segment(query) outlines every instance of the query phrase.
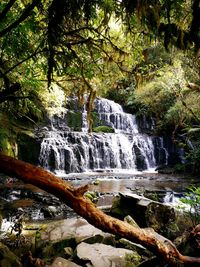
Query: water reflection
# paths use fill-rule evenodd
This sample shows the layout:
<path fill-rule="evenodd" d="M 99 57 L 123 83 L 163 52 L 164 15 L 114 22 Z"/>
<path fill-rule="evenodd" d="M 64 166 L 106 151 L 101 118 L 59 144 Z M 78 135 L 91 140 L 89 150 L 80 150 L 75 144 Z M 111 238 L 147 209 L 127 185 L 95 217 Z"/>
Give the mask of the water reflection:
<path fill-rule="evenodd" d="M 104 194 L 111 194 L 136 192 L 142 195 L 145 192 L 155 192 L 159 193 L 160 192 L 166 195 L 166 192 L 178 192 L 179 194 L 185 191 L 188 186 L 195 183 L 196 186 L 200 186 L 200 180 L 189 179 L 188 177 L 184 177 L 172 175 L 162 175 L 155 173 L 149 174 L 151 173 L 145 173 L 130 175 L 132 174 L 106 173 L 89 173 L 85 174 L 83 173 L 81 174 L 77 174 L 69 175 L 64 178 L 70 181 L 75 186 L 79 186 L 85 184 L 89 184 L 89 191 L 97 191 Z M 98 183 L 94 183 L 94 181 L 98 181 Z"/>

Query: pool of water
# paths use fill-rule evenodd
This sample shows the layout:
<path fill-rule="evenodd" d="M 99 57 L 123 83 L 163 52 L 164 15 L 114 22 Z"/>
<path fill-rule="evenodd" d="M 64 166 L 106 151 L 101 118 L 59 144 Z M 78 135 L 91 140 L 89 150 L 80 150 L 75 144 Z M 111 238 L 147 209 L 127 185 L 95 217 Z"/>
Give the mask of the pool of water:
<path fill-rule="evenodd" d="M 117 192 L 125 193 L 129 193 L 135 191 L 146 191 L 144 190 L 151 191 L 175 191 L 180 192 L 184 191 L 188 186 L 192 184 L 200 187 L 200 179 L 196 179 L 185 176 L 178 176 L 166 174 L 167 175 L 155 173 L 144 173 L 146 172 L 136 174 L 118 173 L 101 173 L 86 173 L 72 174 L 66 175 L 63 179 L 71 182 L 75 186 L 80 186 L 85 184 L 89 184 L 90 190 L 94 190 L 98 191 L 102 193 L 119 193 Z"/>

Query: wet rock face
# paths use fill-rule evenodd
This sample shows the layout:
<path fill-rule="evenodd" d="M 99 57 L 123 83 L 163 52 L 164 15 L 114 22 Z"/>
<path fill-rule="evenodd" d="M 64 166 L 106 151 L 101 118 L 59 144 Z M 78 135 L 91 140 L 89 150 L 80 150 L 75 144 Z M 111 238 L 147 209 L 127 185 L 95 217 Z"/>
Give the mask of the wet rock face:
<path fill-rule="evenodd" d="M 17 142 L 18 144 L 18 158 L 27 162 L 37 165 L 39 164 L 39 156 L 38 158 L 40 151 L 40 142 L 36 137 L 22 133 L 21 132 L 18 136 Z"/>
<path fill-rule="evenodd" d="M 136 164 L 137 170 L 143 170 L 147 169 L 147 164 L 146 164 L 144 155 L 142 154 L 140 149 L 134 144 L 133 145 L 133 149 L 135 153 L 136 157 Z"/>

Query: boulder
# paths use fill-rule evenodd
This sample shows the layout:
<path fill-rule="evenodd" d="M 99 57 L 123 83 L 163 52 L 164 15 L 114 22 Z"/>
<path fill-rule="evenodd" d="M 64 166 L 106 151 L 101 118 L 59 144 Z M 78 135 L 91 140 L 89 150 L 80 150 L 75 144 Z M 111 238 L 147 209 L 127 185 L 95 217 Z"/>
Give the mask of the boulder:
<path fill-rule="evenodd" d="M 69 239 L 74 238 L 78 244 L 80 242 L 83 240 L 92 236 L 98 235 L 107 236 L 111 234 L 104 233 L 104 232 L 89 224 L 85 219 L 79 218 L 70 218 L 72 219 L 61 220 L 57 222 L 53 222 L 48 224 L 46 228 L 42 233 L 41 237 L 44 241 L 57 242 L 60 240 Z"/>
<path fill-rule="evenodd" d="M 125 195 L 120 193 L 120 194 L 114 197 L 113 200 L 112 206 L 110 211 L 112 215 L 122 219 L 128 215 L 130 215 L 140 227 L 147 227 L 147 225 L 145 215 L 146 210 L 149 203 L 151 203 L 151 200 L 141 196 L 134 194 L 127 194 Z"/>
<path fill-rule="evenodd" d="M 88 244 L 84 242 L 81 242 L 77 247 L 77 255 L 79 259 L 87 261 L 89 260 L 92 264 L 95 267 L 126 267 L 124 266 L 136 267 L 140 261 L 142 259 L 141 258 L 138 253 L 131 250 L 120 248 L 115 248 L 109 245 L 102 244 L 100 243 L 92 244 Z"/>
<path fill-rule="evenodd" d="M 57 257 L 59 258 L 56 258 L 50 266 L 51 267 L 82 267 L 79 265 L 75 264 L 75 263 L 65 259 L 61 257 Z"/>
<path fill-rule="evenodd" d="M 148 227 L 152 227 L 155 231 L 171 239 L 175 238 L 180 232 L 177 222 L 177 216 L 176 212 L 174 208 L 160 203 L 152 202 L 148 204 L 145 214 L 146 220 L 146 222 Z"/>
<path fill-rule="evenodd" d="M 105 233 L 91 225 L 85 220 L 81 218 L 72 218 L 70 219 L 62 220 L 55 222 L 50 222 L 43 227 L 40 231 L 40 240 L 38 248 L 41 258 L 54 258 L 59 256 L 62 257 L 68 256 L 72 256 L 77 244 L 84 240 L 89 243 L 101 242 L 105 243 L 114 244 L 114 239 L 112 235 Z"/>
<path fill-rule="evenodd" d="M 200 253 L 200 223 L 193 228 L 189 229 L 186 231 L 180 236 L 175 239 L 174 242 L 177 247 L 183 254 L 188 255 L 195 257 L 199 257 Z"/>
<path fill-rule="evenodd" d="M 113 203 L 111 210 L 112 215 L 117 217 L 122 218 L 128 215 L 130 215 L 140 227 L 152 227 L 156 231 L 161 234 L 170 239 L 174 239 L 183 232 L 187 228 L 191 227 L 191 221 L 188 215 L 179 210 L 174 207 L 148 199 L 142 196 L 139 196 L 135 194 L 129 194 L 125 195 L 121 194 L 114 198 Z"/>

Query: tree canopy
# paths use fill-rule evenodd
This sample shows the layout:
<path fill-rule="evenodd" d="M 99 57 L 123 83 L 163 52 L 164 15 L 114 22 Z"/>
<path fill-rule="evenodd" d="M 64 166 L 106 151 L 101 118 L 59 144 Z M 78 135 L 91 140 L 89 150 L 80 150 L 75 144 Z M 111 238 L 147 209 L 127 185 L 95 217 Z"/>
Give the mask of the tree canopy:
<path fill-rule="evenodd" d="M 116 65 L 122 71 L 130 71 L 134 69 L 137 61 L 141 61 L 143 48 L 153 39 L 162 40 L 167 50 L 171 44 L 183 49 L 193 49 L 197 54 L 200 47 L 200 38 L 199 34 L 200 24 L 198 17 L 200 11 L 199 0 L 187 1 L 180 0 L 176 1 L 167 0 L 153 1 L 133 1 L 95 0 L 91 1 L 47 0 L 40 1 L 36 0 L 2 0 L 0 4 L 0 48 L 1 52 L 0 83 L 0 102 L 10 101 L 22 99 L 31 99 L 33 93 L 40 87 L 45 87 L 45 81 L 50 88 L 51 82 L 55 82 L 66 89 L 71 90 L 78 90 L 80 94 L 84 91 L 92 91 L 94 80 L 98 75 L 105 75 L 105 70 L 109 62 L 114 74 Z M 113 30 L 117 28 L 117 33 Z"/>

